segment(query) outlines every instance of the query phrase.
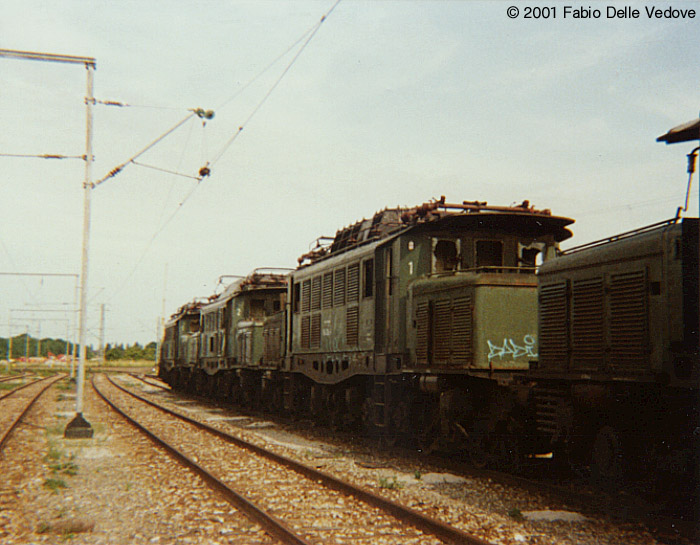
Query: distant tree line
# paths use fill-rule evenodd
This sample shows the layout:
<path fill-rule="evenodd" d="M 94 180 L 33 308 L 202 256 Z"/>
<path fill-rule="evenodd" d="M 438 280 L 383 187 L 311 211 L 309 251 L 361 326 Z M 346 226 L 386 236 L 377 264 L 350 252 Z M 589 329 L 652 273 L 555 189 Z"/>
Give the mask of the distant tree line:
<path fill-rule="evenodd" d="M 47 358 L 51 356 L 59 356 L 72 353 L 73 343 L 61 339 L 44 338 L 39 339 L 22 334 L 12 337 L 12 359 L 39 357 Z M 126 359 L 131 360 L 155 360 L 156 343 L 152 342 L 144 346 L 136 342 L 132 344 L 105 344 L 105 359 L 110 361 Z M 8 339 L 0 337 L 0 359 L 7 359 L 10 344 Z M 88 345 L 86 355 L 88 359 L 99 357 L 99 351 Z M 75 356 L 79 356 L 79 346 Z"/>
<path fill-rule="evenodd" d="M 109 361 L 120 360 L 148 360 L 155 361 L 156 346 L 156 342 L 151 342 L 144 346 L 142 346 L 137 342 L 132 345 L 117 344 L 113 345 L 109 344 L 109 343 L 105 345 L 105 359 Z"/>
<path fill-rule="evenodd" d="M 29 336 L 26 333 L 12 337 L 12 358 L 17 359 L 25 357 L 42 357 L 46 358 L 52 355 L 56 356 L 65 355 L 67 350 L 70 354 L 73 349 L 73 343 L 60 339 L 45 338 L 39 339 Z M 10 343 L 8 339 L 0 337 L 0 357 L 7 360 Z M 94 350 L 89 345 L 87 348 L 87 358 L 94 357 Z M 79 348 L 76 354 L 79 355 Z"/>

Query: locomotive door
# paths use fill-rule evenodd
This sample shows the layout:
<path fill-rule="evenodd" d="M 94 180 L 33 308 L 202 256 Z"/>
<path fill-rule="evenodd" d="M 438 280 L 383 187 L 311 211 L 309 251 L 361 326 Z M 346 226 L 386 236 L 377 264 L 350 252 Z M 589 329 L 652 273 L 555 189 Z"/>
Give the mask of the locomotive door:
<path fill-rule="evenodd" d="M 398 278 L 396 274 L 395 257 L 395 252 L 393 244 L 378 250 L 375 258 L 377 265 L 375 270 L 376 292 L 376 315 L 375 328 L 376 350 L 378 354 L 388 355 L 399 351 L 399 326 L 401 322 L 398 315 Z"/>

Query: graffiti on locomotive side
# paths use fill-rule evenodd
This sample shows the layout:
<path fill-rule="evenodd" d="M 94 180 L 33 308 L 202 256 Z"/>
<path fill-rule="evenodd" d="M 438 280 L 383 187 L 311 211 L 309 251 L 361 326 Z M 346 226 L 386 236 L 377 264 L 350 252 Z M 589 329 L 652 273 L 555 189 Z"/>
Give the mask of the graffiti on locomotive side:
<path fill-rule="evenodd" d="M 512 338 L 504 338 L 502 345 L 492 343 L 491 340 L 487 340 L 489 348 L 488 360 L 490 361 L 496 357 L 500 360 L 507 359 L 516 359 L 520 357 L 530 357 L 535 358 L 538 356 L 535 336 L 530 335 L 523 336 L 523 345 L 516 344 Z"/>

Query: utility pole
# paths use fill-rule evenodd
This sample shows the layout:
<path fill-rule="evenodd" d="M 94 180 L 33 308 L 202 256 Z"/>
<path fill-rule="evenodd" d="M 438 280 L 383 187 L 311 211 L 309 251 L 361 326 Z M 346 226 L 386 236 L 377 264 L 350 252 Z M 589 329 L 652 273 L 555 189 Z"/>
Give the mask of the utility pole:
<path fill-rule="evenodd" d="M 166 297 L 167 275 L 168 264 L 166 262 L 164 272 L 163 292 L 161 314 L 157 321 L 156 332 L 156 340 L 155 361 L 156 366 L 159 360 L 159 355 L 161 348 L 161 338 L 163 333 L 165 312 Z"/>
<path fill-rule="evenodd" d="M 101 365 L 105 366 L 105 345 L 104 341 L 105 333 L 105 304 L 103 303 L 100 308 L 100 347 L 101 361 Z"/>
<path fill-rule="evenodd" d="M 8 316 L 8 358 L 7 369 L 9 373 L 12 367 L 12 338 L 11 317 L 11 313 Z"/>
<path fill-rule="evenodd" d="M 68 438 L 79 438 L 92 437 L 94 432 L 90 424 L 84 418 L 82 414 L 86 356 L 86 320 L 88 276 L 89 238 L 91 205 L 91 190 L 93 186 L 91 180 L 91 169 L 94 158 L 92 152 L 92 107 L 94 103 L 93 90 L 93 74 L 96 67 L 96 62 L 95 58 L 0 49 L 0 57 L 84 65 L 87 73 L 87 78 L 85 102 L 86 108 L 86 149 L 84 157 L 85 165 L 85 173 L 83 185 L 83 233 L 82 244 L 79 328 L 80 358 L 78 369 L 76 405 L 76 414 L 74 418 L 65 429 L 64 436 Z"/>

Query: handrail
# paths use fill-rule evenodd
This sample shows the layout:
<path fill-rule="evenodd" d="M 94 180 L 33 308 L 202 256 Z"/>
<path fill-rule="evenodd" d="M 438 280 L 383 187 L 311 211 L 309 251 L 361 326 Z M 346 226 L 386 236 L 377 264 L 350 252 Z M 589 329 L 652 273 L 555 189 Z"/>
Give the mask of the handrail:
<path fill-rule="evenodd" d="M 671 218 L 673 219 L 666 220 L 652 224 L 603 239 L 597 240 L 561 251 L 559 255 L 563 256 L 568 255 L 592 248 L 633 237 L 634 236 L 651 231 L 660 227 L 669 225 L 676 224 L 679 218 Z"/>

